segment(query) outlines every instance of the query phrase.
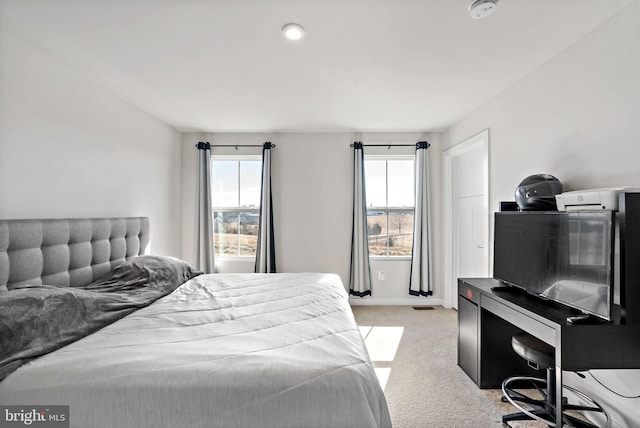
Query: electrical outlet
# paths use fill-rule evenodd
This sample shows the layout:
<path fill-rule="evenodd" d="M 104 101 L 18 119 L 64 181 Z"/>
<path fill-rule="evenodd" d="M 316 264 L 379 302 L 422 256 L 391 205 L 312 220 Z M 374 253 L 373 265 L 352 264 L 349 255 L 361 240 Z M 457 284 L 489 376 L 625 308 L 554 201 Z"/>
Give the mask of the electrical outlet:
<path fill-rule="evenodd" d="M 383 281 L 384 281 L 385 277 L 385 271 L 378 271 L 378 280 Z"/>

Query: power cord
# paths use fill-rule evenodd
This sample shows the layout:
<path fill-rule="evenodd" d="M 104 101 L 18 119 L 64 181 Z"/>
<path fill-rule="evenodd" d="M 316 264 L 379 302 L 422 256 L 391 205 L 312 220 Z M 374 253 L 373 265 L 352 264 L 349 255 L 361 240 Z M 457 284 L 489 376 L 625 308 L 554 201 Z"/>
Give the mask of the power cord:
<path fill-rule="evenodd" d="M 588 373 L 590 374 L 593 379 L 603 387 L 612 393 L 622 398 L 632 399 L 639 398 L 640 398 L 640 395 L 632 396 L 627 396 L 619 393 L 613 390 L 607 386 L 601 381 L 590 371 Z M 584 374 L 583 376 L 582 373 L 576 373 L 579 375 L 584 378 Z"/>

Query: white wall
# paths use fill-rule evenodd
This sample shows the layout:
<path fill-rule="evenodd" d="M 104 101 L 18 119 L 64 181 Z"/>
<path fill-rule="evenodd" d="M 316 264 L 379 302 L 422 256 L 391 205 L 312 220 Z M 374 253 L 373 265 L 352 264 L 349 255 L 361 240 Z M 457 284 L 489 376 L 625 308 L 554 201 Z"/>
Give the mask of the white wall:
<path fill-rule="evenodd" d="M 445 146 L 450 147 L 486 128 L 490 128 L 490 209 L 496 211 L 500 200 L 514 200 L 513 193 L 522 178 L 535 173 L 549 173 L 558 177 L 568 190 L 627 185 L 640 185 L 640 27 L 640 2 L 636 2 L 486 105 L 450 128 L 444 135 Z M 576 383 L 579 389 L 610 404 L 622 414 L 616 416 L 622 426 L 636 426 L 640 418 L 640 400 L 624 399 L 609 393 L 588 377 L 585 382 L 574 376 L 571 381 Z M 624 373 L 629 385 L 636 385 L 633 391 L 624 391 L 629 395 L 640 395 L 640 371 L 631 371 Z M 615 386 L 614 372 L 605 372 L 598 377 Z"/>
<path fill-rule="evenodd" d="M 490 156 L 491 208 L 496 209 L 500 200 L 513 200 L 513 192 L 522 178 L 538 172 L 547 172 L 557 176 L 569 190 L 599 187 L 640 184 L 640 169 L 638 163 L 640 152 L 640 86 L 638 78 L 640 74 L 640 26 L 635 25 L 640 15 L 640 3 L 636 2 L 602 26 L 585 37 L 485 106 L 453 126 L 445 134 L 445 146 L 449 147 L 486 128 L 490 128 Z"/>
<path fill-rule="evenodd" d="M 2 30 L 0 43 L 0 218 L 92 217 L 113 216 L 150 216 L 152 237 L 151 246 L 154 253 L 181 256 L 180 192 L 180 136 L 178 132 L 104 90 L 97 81 L 90 79 Z"/>
<path fill-rule="evenodd" d="M 352 197 L 352 150 L 349 146 L 355 139 L 368 143 L 413 143 L 425 139 L 432 143 L 431 152 L 432 175 L 436 178 L 440 173 L 440 136 L 416 133 L 370 134 L 348 133 L 281 133 L 277 134 L 184 134 L 183 139 L 183 255 L 188 262 L 193 260 L 193 232 L 196 152 L 195 145 L 198 141 L 208 141 L 214 146 L 213 153 L 230 153 L 235 149 L 216 149 L 214 144 L 260 144 L 269 140 L 277 146 L 272 153 L 272 173 L 275 237 L 277 268 L 279 272 L 332 272 L 340 275 L 344 284 L 348 287 L 350 260 Z M 372 261 L 370 268 L 374 277 L 372 298 L 354 299 L 355 303 L 439 304 L 442 300 L 441 274 L 437 271 L 435 295 L 428 300 L 408 295 L 409 261 Z M 219 258 L 216 262 L 219 272 L 249 272 L 253 270 L 253 262 L 228 262 Z M 394 154 L 415 153 L 415 147 L 392 148 Z M 389 151 L 385 148 L 366 148 L 365 154 Z M 434 203 L 439 206 L 440 194 L 437 184 L 434 188 Z M 385 270 L 385 282 L 377 281 L 377 270 Z M 241 154 L 262 153 L 259 149 L 242 149 Z M 436 233 L 437 240 L 441 239 L 439 229 Z M 436 225 L 441 214 L 437 211 Z"/>

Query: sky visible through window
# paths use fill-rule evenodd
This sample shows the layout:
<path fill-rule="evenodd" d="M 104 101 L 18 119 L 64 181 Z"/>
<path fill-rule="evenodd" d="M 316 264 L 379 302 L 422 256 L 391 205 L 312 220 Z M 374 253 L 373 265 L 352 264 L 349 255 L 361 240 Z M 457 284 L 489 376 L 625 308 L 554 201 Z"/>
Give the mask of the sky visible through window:
<path fill-rule="evenodd" d="M 212 179 L 213 197 L 212 206 L 217 207 L 258 207 L 260 202 L 261 160 L 250 160 L 239 162 L 235 160 L 214 160 L 212 164 Z M 365 160 L 367 207 L 414 207 L 413 160 Z M 387 193 L 387 172 L 388 174 L 388 196 Z"/>
<path fill-rule="evenodd" d="M 212 205 L 219 208 L 236 207 L 258 207 L 260 203 L 261 165 L 261 160 L 244 160 L 240 162 L 236 160 L 214 160 L 212 163 Z"/>
<path fill-rule="evenodd" d="M 414 207 L 414 165 L 413 160 L 403 159 L 396 160 L 374 159 L 369 160 L 365 160 L 365 181 L 366 189 L 367 207 L 405 207 L 409 208 Z M 388 173 L 388 195 L 386 181 Z"/>

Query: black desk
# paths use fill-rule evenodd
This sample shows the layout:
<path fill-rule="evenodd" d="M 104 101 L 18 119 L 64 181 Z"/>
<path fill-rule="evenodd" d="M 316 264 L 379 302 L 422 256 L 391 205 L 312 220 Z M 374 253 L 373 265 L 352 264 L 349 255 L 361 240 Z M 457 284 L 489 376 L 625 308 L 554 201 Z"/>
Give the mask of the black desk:
<path fill-rule="evenodd" d="M 615 307 L 612 322 L 596 321 L 592 323 L 572 324 L 567 322 L 567 317 L 579 315 L 578 311 L 563 305 L 532 296 L 518 289 L 501 287 L 500 282 L 490 278 L 464 278 L 458 280 L 458 364 L 474 381 L 481 388 L 500 388 L 502 381 L 511 376 L 527 376 L 544 377 L 530 369 L 524 360 L 515 354 L 511 347 L 511 337 L 518 332 L 524 331 L 555 347 L 555 362 L 557 409 L 557 420 L 561 420 L 562 380 L 562 370 L 577 371 L 592 369 L 619 369 L 640 368 L 640 325 L 620 325 L 620 307 Z"/>

